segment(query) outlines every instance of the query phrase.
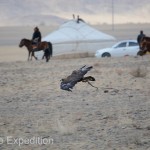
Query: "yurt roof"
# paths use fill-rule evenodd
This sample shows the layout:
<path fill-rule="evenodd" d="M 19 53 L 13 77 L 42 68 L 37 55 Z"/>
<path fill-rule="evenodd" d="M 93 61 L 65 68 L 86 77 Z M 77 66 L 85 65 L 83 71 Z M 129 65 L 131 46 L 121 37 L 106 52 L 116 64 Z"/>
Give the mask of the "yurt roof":
<path fill-rule="evenodd" d="M 46 36 L 41 40 L 45 41 L 49 41 L 53 43 L 53 44 L 60 43 L 67 43 L 84 42 L 82 41 L 86 42 L 91 41 L 89 42 L 96 41 L 105 41 L 112 40 L 116 39 L 112 36 L 104 33 L 95 29 L 83 21 L 79 21 L 79 23 L 74 19 L 73 19 L 61 25 L 58 29 L 59 30 L 54 31 Z"/>

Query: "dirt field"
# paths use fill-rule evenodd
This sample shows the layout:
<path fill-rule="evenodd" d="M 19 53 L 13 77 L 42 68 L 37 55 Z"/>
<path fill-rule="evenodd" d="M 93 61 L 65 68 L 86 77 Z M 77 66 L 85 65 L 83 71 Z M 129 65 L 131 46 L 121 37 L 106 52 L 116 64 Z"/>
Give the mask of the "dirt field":
<path fill-rule="evenodd" d="M 99 59 L 92 57 L 80 58 L 81 54 L 75 57 L 77 58 L 73 58 L 73 54 L 70 58 L 62 57 L 59 58 L 53 57 L 48 64 L 44 60 L 34 61 L 26 61 L 27 57 L 27 50 L 17 49 L 18 45 L 10 39 L 9 40 L 11 41 L 0 46 L 0 129 L 0 149 L 3 150 L 131 150 L 150 150 L 150 64 L 150 56 L 138 57 L 107 58 Z M 64 91 L 60 89 L 60 80 L 70 74 L 73 70 L 78 69 L 84 65 L 90 65 L 94 67 L 87 75 L 93 76 L 97 80 L 92 84 L 99 89 L 97 90 L 86 83 L 79 83 L 74 87 L 73 92 Z M 14 43 L 9 45 L 10 42 Z M 19 38 L 19 33 L 17 35 Z"/>
<path fill-rule="evenodd" d="M 123 149 L 146 150 L 150 147 L 150 103 L 149 99 L 150 93 L 150 68 L 149 64 L 150 57 L 146 57 L 142 58 L 133 58 L 109 59 L 98 60 L 94 58 L 62 59 L 55 59 L 46 64 L 45 61 L 23 62 L 19 61 L 10 63 L 0 63 L 0 83 L 1 87 L 0 92 L 0 115 L 1 113 L 0 122 L 1 137 L 6 141 L 0 145 L 1 149 L 29 149 L 37 149 L 42 150 L 47 149 L 76 150 L 78 149 L 83 150 L 91 149 L 95 150 L 104 149 Z M 73 93 L 60 90 L 60 79 L 70 74 L 72 70 L 77 69 L 85 64 L 94 66 L 94 69 L 88 73 L 96 78 L 96 82 L 92 83 L 100 89 L 97 90 L 85 83 L 80 83 L 74 87 Z M 33 137 L 38 137 L 50 139 L 53 139 L 53 144 L 21 144 L 21 147 L 16 144 L 11 144 L 5 139 L 10 136 L 13 138 L 18 138 L 29 139 Z"/>

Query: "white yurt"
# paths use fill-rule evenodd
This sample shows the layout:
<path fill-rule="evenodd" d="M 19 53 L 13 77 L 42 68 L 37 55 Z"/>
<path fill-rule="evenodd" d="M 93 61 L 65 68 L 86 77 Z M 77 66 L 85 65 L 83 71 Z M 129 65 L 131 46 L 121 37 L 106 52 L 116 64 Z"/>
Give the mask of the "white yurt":
<path fill-rule="evenodd" d="M 42 41 L 47 41 L 52 43 L 53 47 L 53 55 L 57 55 L 72 52 L 85 52 L 85 51 L 89 52 L 93 52 L 93 53 L 97 50 L 101 48 L 103 44 L 114 41 L 115 39 L 113 36 L 106 34 L 95 29 L 86 23 L 82 20 L 79 20 L 73 19 L 71 20 L 70 20 L 61 25 L 57 30 L 52 32 L 43 38 Z"/>

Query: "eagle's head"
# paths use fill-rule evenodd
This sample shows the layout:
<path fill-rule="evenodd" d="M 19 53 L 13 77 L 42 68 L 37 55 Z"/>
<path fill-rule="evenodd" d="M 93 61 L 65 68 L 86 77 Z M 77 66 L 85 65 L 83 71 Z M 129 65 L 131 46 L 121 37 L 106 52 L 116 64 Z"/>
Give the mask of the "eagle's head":
<path fill-rule="evenodd" d="M 59 80 L 62 82 L 63 82 L 66 80 L 64 79 Z"/>

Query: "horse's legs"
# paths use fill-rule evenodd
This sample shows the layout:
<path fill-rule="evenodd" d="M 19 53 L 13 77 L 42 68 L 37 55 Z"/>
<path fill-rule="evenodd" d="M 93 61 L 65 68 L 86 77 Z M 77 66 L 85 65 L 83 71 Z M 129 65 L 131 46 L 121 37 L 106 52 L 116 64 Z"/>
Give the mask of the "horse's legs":
<path fill-rule="evenodd" d="M 30 58 L 30 53 L 31 53 L 29 50 L 28 57 L 28 62 Z"/>
<path fill-rule="evenodd" d="M 50 59 L 50 56 L 47 57 L 47 63 Z"/>
<path fill-rule="evenodd" d="M 45 50 L 42 51 L 44 52 L 43 55 L 42 59 L 44 59 L 45 55 Z"/>
<path fill-rule="evenodd" d="M 31 62 L 32 60 L 33 52 L 31 52 Z"/>
<path fill-rule="evenodd" d="M 32 62 L 32 57 L 34 56 L 33 51 L 29 52 L 31 53 L 30 59 Z"/>
<path fill-rule="evenodd" d="M 32 51 L 32 57 L 30 58 L 34 57 L 37 61 L 37 57 L 34 55 L 34 51 Z"/>

